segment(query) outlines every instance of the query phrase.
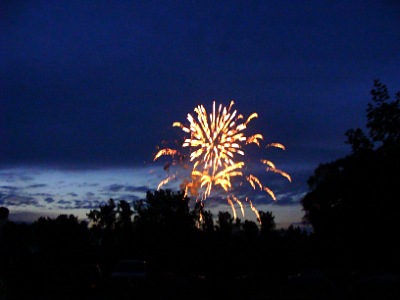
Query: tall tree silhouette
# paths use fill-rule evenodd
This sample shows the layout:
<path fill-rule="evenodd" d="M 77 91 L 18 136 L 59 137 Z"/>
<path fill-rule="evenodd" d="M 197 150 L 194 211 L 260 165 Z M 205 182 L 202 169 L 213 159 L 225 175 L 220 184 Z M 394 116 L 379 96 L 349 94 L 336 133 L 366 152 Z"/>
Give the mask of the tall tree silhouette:
<path fill-rule="evenodd" d="M 264 234 L 268 234 L 272 232 L 276 227 L 275 218 L 272 213 L 268 211 L 266 212 L 261 211 L 259 212 L 261 224 L 261 233 Z"/>
<path fill-rule="evenodd" d="M 140 244 L 145 250 L 146 256 L 168 269 L 177 271 L 185 268 L 187 264 L 185 259 L 187 259 L 190 252 L 188 248 L 190 245 L 191 234 L 195 228 L 195 223 L 192 216 L 189 211 L 189 198 L 184 196 L 183 191 L 175 192 L 168 190 L 158 190 L 153 192 L 147 191 L 146 198 L 135 202 L 134 207 L 136 215 L 134 223 Z"/>
<path fill-rule="evenodd" d="M 384 146 L 393 145 L 398 145 L 400 142 L 400 90 L 396 95 L 394 100 L 390 101 L 390 97 L 386 86 L 376 79 L 374 82 L 374 87 L 371 92 L 374 100 L 368 104 L 367 115 L 368 120 L 367 125 L 369 129 L 369 135 L 373 142 L 381 142 Z"/>
<path fill-rule="evenodd" d="M 218 214 L 218 218 L 217 222 L 218 226 L 217 228 L 220 233 L 224 236 L 229 237 L 232 233 L 233 228 L 234 226 L 234 222 L 233 224 L 234 219 L 229 212 L 221 212 L 221 210 Z"/>
<path fill-rule="evenodd" d="M 322 164 L 316 169 L 308 181 L 310 192 L 303 198 L 301 202 L 305 212 L 305 220 L 311 223 L 317 235 L 331 241 L 335 245 L 346 245 L 349 250 L 353 249 L 355 255 L 365 254 L 364 257 L 371 256 L 371 250 L 377 251 L 373 257 L 384 252 L 386 257 L 392 257 L 394 249 L 398 249 L 393 243 L 394 237 L 399 231 L 400 206 L 398 201 L 400 189 L 395 175 L 400 167 L 400 93 L 397 93 L 395 100 L 390 99 L 386 86 L 375 80 L 372 92 L 372 102 L 368 104 L 366 126 L 369 130 L 367 135 L 360 129 L 350 130 L 346 132 L 348 144 L 352 146 L 352 154 L 330 163 Z"/>
<path fill-rule="evenodd" d="M 95 225 L 93 226 L 97 226 L 102 229 L 106 229 L 110 230 L 114 229 L 116 222 L 116 207 L 117 207 L 114 200 L 110 199 L 107 204 L 101 205 L 99 206 L 99 210 L 90 210 L 90 211 L 87 215 L 88 219 Z"/>
<path fill-rule="evenodd" d="M 173 192 L 170 190 L 160 190 L 152 192 L 147 191 L 146 198 L 135 203 L 134 208 L 138 215 L 136 222 L 141 225 L 156 226 L 160 229 L 170 230 L 171 229 L 179 231 L 182 228 L 193 226 L 192 216 L 189 213 L 189 198 L 184 196 L 183 191 Z"/>
<path fill-rule="evenodd" d="M 126 201 L 125 200 L 121 200 L 117 205 L 117 214 L 116 221 L 117 225 L 119 228 L 128 229 L 132 226 L 132 216 L 134 212 L 131 208 L 130 204 Z"/>

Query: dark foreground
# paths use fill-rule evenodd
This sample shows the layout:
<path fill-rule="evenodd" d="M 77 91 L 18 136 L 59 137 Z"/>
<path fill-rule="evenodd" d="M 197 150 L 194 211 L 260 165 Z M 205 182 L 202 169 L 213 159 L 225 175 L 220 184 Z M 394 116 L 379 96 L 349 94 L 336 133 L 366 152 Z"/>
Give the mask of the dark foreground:
<path fill-rule="evenodd" d="M 247 274 L 211 274 L 207 276 L 199 274 L 178 274 L 170 272 L 150 264 L 144 277 L 113 278 L 111 272 L 103 273 L 95 266 L 41 266 L 40 270 L 25 270 L 25 274 L 14 274 L 14 282 L 2 280 L 2 299 L 19 299 L 23 300 L 44 299 L 81 299 L 85 300 L 94 299 L 104 300 L 119 299 L 400 299 L 400 276 L 392 272 L 359 273 L 355 272 L 308 270 L 295 274 L 277 274 L 273 276 L 267 272 L 263 272 Z"/>

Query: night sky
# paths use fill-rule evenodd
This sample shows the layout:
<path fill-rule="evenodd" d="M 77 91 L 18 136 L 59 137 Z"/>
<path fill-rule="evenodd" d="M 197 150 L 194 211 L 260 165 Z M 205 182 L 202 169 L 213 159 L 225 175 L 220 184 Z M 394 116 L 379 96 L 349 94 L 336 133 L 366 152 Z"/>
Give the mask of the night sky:
<path fill-rule="evenodd" d="M 263 148 L 263 158 L 270 159 L 280 168 L 292 175 L 292 184 L 277 175 L 262 177 L 279 198 L 275 204 L 267 195 L 258 196 L 250 193 L 259 209 L 273 211 L 279 226 L 300 222 L 303 213 L 298 202 L 307 190 L 307 179 L 319 164 L 331 161 L 350 153 L 350 147 L 345 144 L 345 130 L 365 125 L 365 111 L 374 79 L 379 79 L 388 86 L 392 94 L 399 89 L 400 35 L 400 3 L 389 1 L 178 1 L 18 1 L 0 1 L 0 206 L 9 207 L 12 220 L 35 220 L 38 216 L 74 213 L 82 218 L 90 210 L 111 198 L 131 201 L 142 198 L 147 190 L 154 190 L 165 174 L 161 163 L 152 163 L 157 146 L 184 138 L 183 132 L 171 126 L 174 121 L 186 122 L 186 117 L 199 103 L 210 109 L 213 100 L 226 105 L 235 100 L 234 108 L 245 116 L 257 111 L 259 117 L 251 122 L 249 130 L 263 134 L 265 143 L 280 142 L 286 146 L 286 151 Z M 231 209 L 225 202 L 209 201 L 206 205 L 214 211 Z"/>

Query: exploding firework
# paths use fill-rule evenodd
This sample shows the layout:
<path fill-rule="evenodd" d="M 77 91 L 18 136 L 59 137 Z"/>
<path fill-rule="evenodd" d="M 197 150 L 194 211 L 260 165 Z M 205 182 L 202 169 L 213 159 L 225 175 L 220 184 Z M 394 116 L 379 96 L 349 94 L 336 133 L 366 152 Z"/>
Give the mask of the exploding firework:
<path fill-rule="evenodd" d="M 196 120 L 191 114 L 187 114 L 188 126 L 178 122 L 174 122 L 172 127 L 179 127 L 187 136 L 180 147 L 189 149 L 189 163 L 184 163 L 185 167 L 190 169 L 190 179 L 185 179 L 180 186 L 185 190 L 185 195 L 190 194 L 199 201 L 203 201 L 210 195 L 213 188 L 220 187 L 228 193 L 232 190 L 232 178 L 237 177 L 244 177 L 253 189 L 259 189 L 269 194 L 274 201 L 276 197 L 271 189 L 266 186 L 253 174 L 243 175 L 245 163 L 243 160 L 245 153 L 244 149 L 246 145 L 255 143 L 259 148 L 264 137 L 260 134 L 246 136 L 245 131 L 251 120 L 258 117 L 257 113 L 253 113 L 245 120 L 243 116 L 232 109 L 234 104 L 233 100 L 227 108 L 221 104 L 217 107 L 214 101 L 212 111 L 209 115 L 203 105 L 197 106 L 194 110 L 197 115 Z M 163 169 L 180 162 L 181 163 L 185 160 L 185 156 L 175 149 L 166 148 L 158 151 L 153 160 L 167 155 L 176 158 Z M 263 159 L 259 161 L 266 166 L 266 171 L 279 174 L 291 181 L 290 175 L 279 169 L 269 160 Z M 237 216 L 234 203 L 239 204 L 243 217 L 244 211 L 242 202 L 234 194 L 229 194 L 227 200 L 232 209 L 234 218 Z M 161 181 L 157 188 L 159 189 L 165 184 L 176 178 L 176 173 Z M 251 209 L 260 221 L 258 212 L 250 199 L 246 198 L 245 202 L 249 202 Z M 277 143 L 272 143 L 265 146 L 278 148 L 285 150 L 284 145 Z"/>

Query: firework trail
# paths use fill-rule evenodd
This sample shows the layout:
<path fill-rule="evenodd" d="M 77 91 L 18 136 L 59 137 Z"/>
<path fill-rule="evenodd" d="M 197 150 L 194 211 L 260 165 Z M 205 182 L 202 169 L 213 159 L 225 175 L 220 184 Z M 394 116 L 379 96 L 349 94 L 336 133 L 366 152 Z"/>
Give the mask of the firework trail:
<path fill-rule="evenodd" d="M 233 100 L 227 108 L 221 104 L 217 107 L 214 100 L 212 111 L 209 115 L 203 105 L 197 106 L 194 110 L 197 115 L 196 120 L 191 114 L 187 114 L 188 126 L 178 122 L 174 122 L 172 127 L 180 127 L 183 132 L 189 136 L 185 138 L 182 144 L 182 148 L 188 148 L 190 153 L 189 158 L 190 162 L 191 178 L 183 181 L 180 187 L 185 190 L 185 196 L 189 193 L 200 201 L 204 201 L 210 194 L 213 188 L 219 186 L 226 192 L 232 191 L 232 178 L 237 177 L 243 177 L 243 168 L 246 164 L 243 160 L 245 146 L 253 143 L 260 147 L 260 141 L 264 140 L 261 134 L 246 136 L 244 132 L 251 120 L 258 117 L 257 113 L 252 113 L 244 122 L 244 117 L 236 111 L 232 111 Z M 254 189 L 258 188 L 270 195 L 272 199 L 276 201 L 276 197 L 271 189 L 266 186 L 253 174 L 248 174 L 245 178 Z M 170 156 L 179 160 L 173 160 L 172 166 L 178 161 L 182 163 L 185 157 L 178 150 L 167 148 L 158 151 L 154 158 L 155 161 L 162 156 Z M 291 181 L 290 175 L 279 169 L 269 160 L 262 159 L 260 162 L 266 166 L 266 171 L 277 173 Z M 232 209 L 235 218 L 236 218 L 235 201 L 240 207 L 244 216 L 243 202 L 233 195 L 228 195 L 227 200 Z M 173 174 L 160 182 L 158 189 L 175 178 L 177 174 Z M 246 198 L 246 202 L 250 203 L 251 209 L 260 221 L 258 212 L 251 201 Z M 278 148 L 285 150 L 284 146 L 279 143 L 272 143 L 265 146 Z M 170 164 L 163 168 L 169 168 Z"/>

